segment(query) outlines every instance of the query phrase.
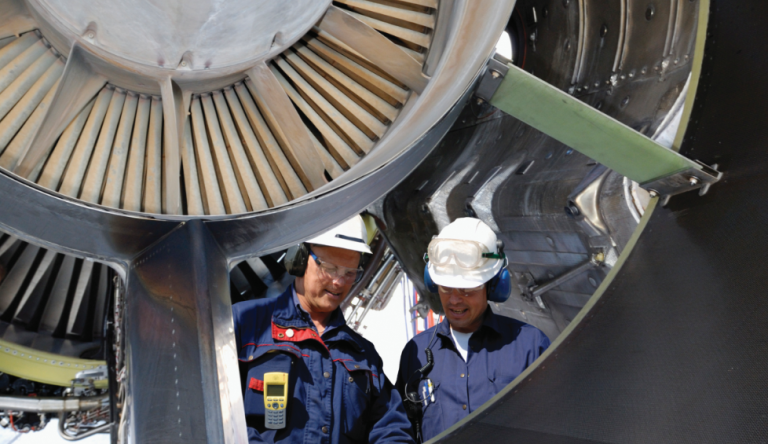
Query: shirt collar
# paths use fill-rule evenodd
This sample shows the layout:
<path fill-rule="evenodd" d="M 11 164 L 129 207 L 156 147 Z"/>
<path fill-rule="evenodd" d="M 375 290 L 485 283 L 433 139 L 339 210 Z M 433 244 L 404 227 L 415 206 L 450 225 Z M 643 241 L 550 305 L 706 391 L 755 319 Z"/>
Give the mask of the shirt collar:
<path fill-rule="evenodd" d="M 500 335 L 500 328 L 498 322 L 497 316 L 491 309 L 489 305 L 483 315 L 484 317 L 483 322 L 479 330 L 488 329 Z M 451 337 L 450 325 L 446 317 L 439 325 L 438 323 L 436 334 L 447 338 Z"/>

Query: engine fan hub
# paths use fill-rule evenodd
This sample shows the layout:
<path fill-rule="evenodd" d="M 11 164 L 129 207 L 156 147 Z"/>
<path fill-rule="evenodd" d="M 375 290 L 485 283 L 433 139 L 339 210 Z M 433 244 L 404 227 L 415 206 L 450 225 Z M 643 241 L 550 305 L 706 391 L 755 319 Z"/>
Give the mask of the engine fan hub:
<path fill-rule="evenodd" d="M 159 1 L 149 0 L 122 0 L 106 3 L 96 0 L 73 2 L 62 0 L 34 0 L 27 2 L 31 9 L 61 36 L 64 44 L 75 41 L 97 53 L 109 62 L 139 72 L 155 72 L 159 70 L 197 71 L 210 70 L 225 70 L 229 67 L 249 64 L 282 52 L 307 32 L 322 16 L 330 4 L 330 0 L 296 0 L 289 2 L 278 2 L 271 0 L 210 0 L 191 2 L 180 0 Z"/>

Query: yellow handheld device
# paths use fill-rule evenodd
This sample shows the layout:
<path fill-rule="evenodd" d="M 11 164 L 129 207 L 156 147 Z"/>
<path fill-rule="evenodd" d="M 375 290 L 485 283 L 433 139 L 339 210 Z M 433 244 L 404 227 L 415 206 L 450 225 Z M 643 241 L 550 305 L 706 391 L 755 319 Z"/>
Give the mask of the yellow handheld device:
<path fill-rule="evenodd" d="M 283 429 L 286 425 L 286 416 L 288 383 L 288 373 L 280 372 L 270 372 L 264 374 L 264 391 L 265 413 L 265 425 L 267 429 Z"/>

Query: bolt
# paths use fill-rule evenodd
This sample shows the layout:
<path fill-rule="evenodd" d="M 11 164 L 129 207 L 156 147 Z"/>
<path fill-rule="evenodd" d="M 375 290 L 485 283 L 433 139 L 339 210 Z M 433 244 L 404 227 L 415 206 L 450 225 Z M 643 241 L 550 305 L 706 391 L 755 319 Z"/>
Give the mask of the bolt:
<path fill-rule="evenodd" d="M 88 32 L 87 36 L 89 39 L 93 39 L 95 37 L 95 33 L 93 32 Z"/>
<path fill-rule="evenodd" d="M 476 102 L 478 105 L 482 105 L 484 102 L 485 101 L 481 98 L 478 98 Z"/>
<path fill-rule="evenodd" d="M 692 186 L 697 186 L 700 182 L 700 181 L 697 177 L 693 176 L 689 178 L 689 184 Z"/>
<path fill-rule="evenodd" d="M 650 197 L 657 197 L 658 195 L 658 193 L 656 191 L 652 190 L 651 189 L 649 193 Z"/>
<path fill-rule="evenodd" d="M 573 203 L 569 203 L 567 207 L 566 208 L 566 213 L 571 215 L 574 216 L 579 216 L 581 213 L 579 208 Z"/>
<path fill-rule="evenodd" d="M 600 37 L 603 38 L 607 35 L 608 31 L 608 27 L 607 24 L 603 24 L 600 30 Z"/>
<path fill-rule="evenodd" d="M 181 64 L 182 67 L 186 67 L 187 66 L 187 62 L 186 61 L 182 61 Z"/>
<path fill-rule="evenodd" d="M 599 263 L 600 263 L 604 262 L 605 258 L 605 256 L 603 252 L 598 252 L 594 257 L 595 261 Z"/>
<path fill-rule="evenodd" d="M 646 18 L 649 22 L 655 15 L 655 6 L 652 4 L 650 4 L 647 8 L 645 15 Z"/>
<path fill-rule="evenodd" d="M 491 71 L 491 74 L 494 79 L 498 79 L 500 77 L 500 73 L 496 71 Z"/>

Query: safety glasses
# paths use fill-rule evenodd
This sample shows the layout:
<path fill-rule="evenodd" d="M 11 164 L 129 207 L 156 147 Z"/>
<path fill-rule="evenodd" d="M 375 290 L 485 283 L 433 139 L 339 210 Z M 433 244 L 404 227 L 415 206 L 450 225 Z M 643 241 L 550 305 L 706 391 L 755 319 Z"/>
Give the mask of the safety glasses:
<path fill-rule="evenodd" d="M 469 270 L 478 268 L 485 264 L 489 259 L 505 259 L 504 253 L 490 253 L 484 245 L 478 242 L 469 240 L 439 239 L 439 238 L 431 241 L 428 247 L 428 252 L 424 259 L 437 266 L 442 266 L 449 265 L 452 261 L 461 268 Z"/>
<path fill-rule="evenodd" d="M 320 278 L 339 279 L 346 283 L 356 283 L 361 279 L 364 271 L 362 267 L 355 268 L 351 268 L 335 265 L 320 259 L 310 250 L 309 253 L 318 266 L 318 273 Z"/>

